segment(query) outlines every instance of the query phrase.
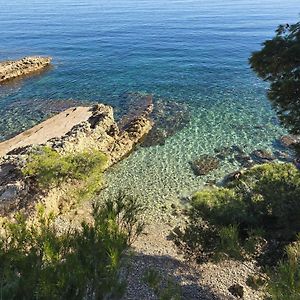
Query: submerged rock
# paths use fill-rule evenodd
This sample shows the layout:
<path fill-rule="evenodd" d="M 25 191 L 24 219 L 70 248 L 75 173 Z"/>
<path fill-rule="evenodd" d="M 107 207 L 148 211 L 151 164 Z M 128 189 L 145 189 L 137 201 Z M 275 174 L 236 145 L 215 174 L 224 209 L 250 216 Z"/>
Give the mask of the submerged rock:
<path fill-rule="evenodd" d="M 19 60 L 12 61 L 8 61 L 0 62 L 0 83 L 18 77 L 22 76 L 27 75 L 34 72 L 39 71 L 50 65 L 51 61 L 51 57 L 45 57 L 34 56 L 30 57 L 26 57 Z"/>
<path fill-rule="evenodd" d="M 121 96 L 121 106 L 129 108 L 122 116 L 119 122 L 119 125 L 122 129 L 124 121 L 126 122 L 137 115 L 147 107 L 153 106 L 153 110 L 150 116 L 154 123 L 152 129 L 140 145 L 144 147 L 149 147 L 159 145 L 164 145 L 166 139 L 172 136 L 185 127 L 189 122 L 189 112 L 186 104 L 154 97 L 152 95 L 139 93 L 126 93 Z"/>
<path fill-rule="evenodd" d="M 223 148 L 218 148 L 214 149 L 215 152 L 217 157 L 222 160 L 223 160 L 227 157 L 231 155 L 233 152 L 233 151 L 232 147 L 221 147 Z"/>
<path fill-rule="evenodd" d="M 174 135 L 179 131 L 186 127 L 189 123 L 190 119 L 188 108 L 186 104 L 173 101 L 168 101 L 160 99 L 155 102 L 153 113 L 150 115 L 154 122 L 154 126 L 146 137 L 141 145 L 147 147 L 158 145 L 164 145 L 166 139 Z"/>
<path fill-rule="evenodd" d="M 265 150 L 259 149 L 254 151 L 250 154 L 254 161 L 260 163 L 264 163 L 269 162 L 274 160 L 275 158 L 273 154 Z"/>
<path fill-rule="evenodd" d="M 282 151 L 277 150 L 275 151 L 274 152 L 274 156 L 279 160 L 287 162 L 292 162 L 293 160 L 293 158 L 290 153 L 289 153 Z"/>
<path fill-rule="evenodd" d="M 240 163 L 242 167 L 248 168 L 252 167 L 255 163 L 251 158 L 249 155 L 246 155 L 236 154 L 234 157 L 236 161 Z"/>
<path fill-rule="evenodd" d="M 195 175 L 200 176 L 206 175 L 219 167 L 219 159 L 215 157 L 210 155 L 205 154 L 203 155 L 202 155 L 197 159 L 190 163 L 191 165 L 192 170 L 194 171 Z"/>
<path fill-rule="evenodd" d="M 279 140 L 282 146 L 289 148 L 294 146 L 298 144 L 300 144 L 300 136 L 296 135 L 285 135 L 281 136 Z"/>
<path fill-rule="evenodd" d="M 235 145 L 233 145 L 232 144 L 231 149 L 233 153 L 236 153 L 240 155 L 246 155 L 245 151 L 239 146 Z"/>
<path fill-rule="evenodd" d="M 153 111 L 153 96 L 148 94 L 136 93 L 126 93 L 121 96 L 121 106 L 123 106 L 125 110 L 122 115 L 122 116 L 118 122 L 118 125 L 120 129 L 122 129 L 130 122 L 136 118 L 145 114 L 150 115 Z"/>

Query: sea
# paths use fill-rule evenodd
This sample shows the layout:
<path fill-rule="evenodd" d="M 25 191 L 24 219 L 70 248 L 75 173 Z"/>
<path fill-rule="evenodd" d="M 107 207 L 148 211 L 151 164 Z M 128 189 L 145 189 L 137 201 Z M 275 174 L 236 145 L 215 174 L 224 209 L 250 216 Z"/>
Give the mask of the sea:
<path fill-rule="evenodd" d="M 256 77 L 249 65 L 248 60 L 252 52 L 259 50 L 265 40 L 271 38 L 279 24 L 292 23 L 299 20 L 300 0 L 99 0 L 16 0 L 8 1 L 0 0 L 0 60 L 15 59 L 28 55 L 41 55 L 54 57 L 52 67 L 37 75 L 10 82 L 0 87 L 0 140 L 4 140 L 33 125 L 68 106 L 83 104 L 104 103 L 114 106 L 117 118 L 128 105 L 140 105 L 127 99 L 132 95 L 153 95 L 155 105 L 159 108 L 161 132 L 166 133 L 163 140 L 138 146 L 130 156 L 114 166 L 105 174 L 106 188 L 104 194 L 109 196 L 121 190 L 131 193 L 143 199 L 149 205 L 155 207 L 186 199 L 205 186 L 217 183 L 227 174 L 240 168 L 240 164 L 233 156 L 220 161 L 219 167 L 205 176 L 196 176 L 190 164 L 204 155 L 215 156 L 220 149 L 241 149 L 247 155 L 258 148 L 271 152 L 278 151 L 278 138 L 287 132 L 278 121 L 275 111 L 266 96 L 269 84 Z"/>

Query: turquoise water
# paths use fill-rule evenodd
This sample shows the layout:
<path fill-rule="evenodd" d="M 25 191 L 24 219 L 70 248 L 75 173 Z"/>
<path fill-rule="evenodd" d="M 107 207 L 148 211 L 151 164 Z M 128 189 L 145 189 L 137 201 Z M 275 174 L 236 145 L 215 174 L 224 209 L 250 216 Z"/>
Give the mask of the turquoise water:
<path fill-rule="evenodd" d="M 109 185 L 108 192 L 117 190 L 121 187 L 143 195 L 150 201 L 162 202 L 189 195 L 210 179 L 218 179 L 227 172 L 238 167 L 236 162 L 223 161 L 219 169 L 206 177 L 196 177 L 191 170 L 189 161 L 204 153 L 213 153 L 214 148 L 235 145 L 243 146 L 246 152 L 261 148 L 272 150 L 276 138 L 286 131 L 278 125 L 276 117 L 265 97 L 266 84 L 257 79 L 248 67 L 248 58 L 252 51 L 259 49 L 262 41 L 272 36 L 277 24 L 296 21 L 300 10 L 300 0 L 214 0 L 208 1 L 196 0 L 112 0 L 108 1 L 98 0 L 75 1 L 65 0 L 44 1 L 38 0 L 22 0 L 8 1 L 0 0 L 0 60 L 22 57 L 26 55 L 49 55 L 53 57 L 53 68 L 40 75 L 0 87 L 0 139 L 4 139 L 34 124 L 65 105 L 65 99 L 69 103 L 92 102 L 103 102 L 114 106 L 118 112 L 123 106 L 120 96 L 125 92 L 140 92 L 153 94 L 165 101 L 175 101 L 185 106 L 190 113 L 189 124 L 167 140 L 164 146 L 141 147 L 130 157 L 114 167 L 107 175 Z"/>

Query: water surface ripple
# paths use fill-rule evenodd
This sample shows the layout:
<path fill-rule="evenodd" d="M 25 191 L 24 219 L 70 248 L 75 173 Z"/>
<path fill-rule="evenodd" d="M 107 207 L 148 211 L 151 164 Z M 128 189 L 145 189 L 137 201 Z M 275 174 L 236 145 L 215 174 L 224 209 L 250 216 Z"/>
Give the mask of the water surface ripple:
<path fill-rule="evenodd" d="M 126 188 L 144 196 L 150 201 L 162 202 L 187 195 L 198 189 L 210 178 L 217 178 L 238 167 L 235 162 L 223 162 L 219 170 L 204 178 L 194 176 L 188 162 L 203 153 L 213 153 L 214 148 L 235 145 L 244 146 L 247 151 L 259 148 L 272 149 L 275 139 L 285 131 L 278 126 L 274 113 L 265 97 L 266 84 L 257 79 L 248 67 L 248 58 L 251 52 L 259 48 L 262 41 L 272 36 L 277 24 L 296 21 L 300 10 L 300 0 L 213 0 L 209 1 L 199 0 L 85 0 L 74 1 L 68 0 L 20 0 L 8 1 L 0 0 L 0 60 L 38 54 L 53 56 L 54 67 L 44 74 L 6 85 L 0 88 L 0 139 L 4 139 L 17 132 L 31 126 L 47 116 L 57 101 L 103 102 L 114 106 L 117 110 L 121 108 L 120 95 L 126 92 L 138 92 L 151 93 L 163 99 L 180 102 L 188 106 L 191 116 L 188 126 L 167 140 L 165 145 L 138 149 L 135 153 L 108 172 L 109 191 Z"/>

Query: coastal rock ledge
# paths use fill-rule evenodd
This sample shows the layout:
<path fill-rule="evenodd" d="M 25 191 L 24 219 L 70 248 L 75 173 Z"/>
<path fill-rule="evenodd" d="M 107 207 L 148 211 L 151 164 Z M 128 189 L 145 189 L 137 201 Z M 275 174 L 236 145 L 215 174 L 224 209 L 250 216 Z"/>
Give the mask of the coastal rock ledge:
<path fill-rule="evenodd" d="M 151 102 L 139 115 L 134 118 L 130 119 L 128 123 L 120 129 L 117 122 L 114 119 L 113 108 L 103 104 L 99 104 L 93 107 L 77 107 L 71 108 L 54 116 L 26 131 L 9 140 L 0 143 L 0 214 L 3 215 L 23 208 L 30 207 L 32 203 L 41 198 L 45 199 L 45 195 L 40 195 L 36 190 L 32 189 L 31 183 L 22 174 L 21 169 L 26 163 L 31 153 L 35 152 L 39 146 L 47 146 L 62 154 L 81 152 L 90 149 L 96 149 L 101 151 L 107 156 L 108 160 L 106 167 L 107 168 L 119 161 L 131 152 L 139 141 L 151 130 L 153 123 L 149 116 L 154 106 Z"/>
<path fill-rule="evenodd" d="M 30 74 L 41 70 L 50 65 L 51 61 L 51 57 L 30 56 L 32 57 L 26 57 L 19 60 L 9 61 L 0 62 L 0 83 L 18 77 Z"/>

